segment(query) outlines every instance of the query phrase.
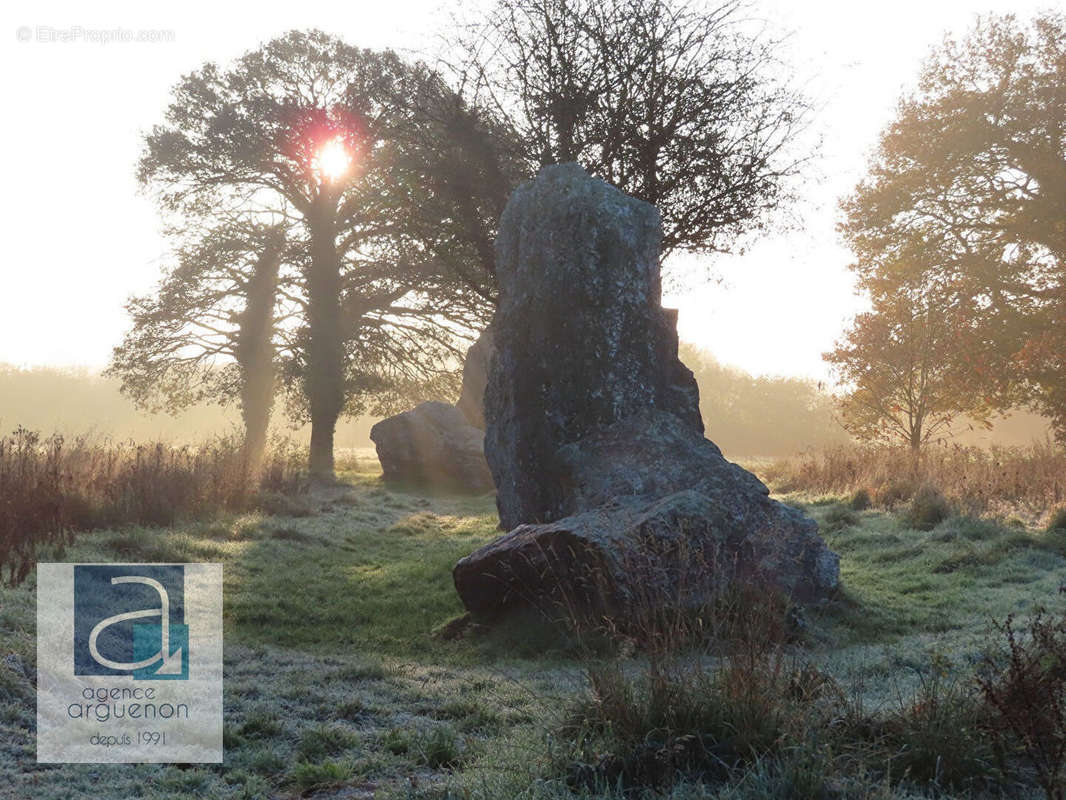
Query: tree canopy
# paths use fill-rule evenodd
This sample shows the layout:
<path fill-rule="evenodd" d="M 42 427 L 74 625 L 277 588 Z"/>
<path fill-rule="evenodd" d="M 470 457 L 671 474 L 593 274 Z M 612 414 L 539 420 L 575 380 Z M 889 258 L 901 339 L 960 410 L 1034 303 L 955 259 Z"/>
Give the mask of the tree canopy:
<path fill-rule="evenodd" d="M 361 50 L 318 31 L 290 32 L 223 66 L 208 62 L 177 82 L 164 120 L 147 135 L 137 175 L 170 222 L 176 260 L 155 295 L 130 300 L 135 325 L 114 358 L 113 369 L 136 400 L 176 407 L 204 397 L 239 398 L 243 408 L 265 405 L 252 397 L 284 385 L 289 413 L 312 424 L 311 471 L 324 477 L 332 475 L 332 432 L 341 413 L 381 413 L 453 386 L 465 336 L 486 324 L 495 296 L 493 239 L 498 218 L 512 189 L 538 165 L 575 159 L 622 190 L 658 206 L 664 219 L 663 256 L 675 250 L 729 250 L 743 234 L 765 224 L 785 204 L 805 158 L 793 146 L 811 111 L 804 97 L 775 71 L 774 40 L 745 27 L 734 1 L 710 10 L 674 0 L 503 0 L 468 44 L 471 58 L 447 76 L 388 51 Z M 254 280 L 264 254 L 258 232 L 268 230 L 280 238 L 270 279 Z M 253 370 L 239 362 L 249 352 L 261 366 Z M 259 376 L 257 392 L 248 391 L 251 375 Z M 269 297 L 248 292 L 269 285 Z"/>
<path fill-rule="evenodd" d="M 742 234 L 769 223 L 771 213 L 785 207 L 807 155 L 799 150 L 796 140 L 808 121 L 811 108 L 806 98 L 781 76 L 775 53 L 780 41 L 744 25 L 741 4 L 732 0 L 714 8 L 678 0 L 498 0 L 487 21 L 462 40 L 469 59 L 460 71 L 465 85 L 479 103 L 494 109 L 517 130 L 526 159 L 535 165 L 574 161 L 628 194 L 658 206 L 663 219 L 663 257 L 676 250 L 729 251 Z"/>
<path fill-rule="evenodd" d="M 464 336 L 482 327 L 490 313 L 493 291 L 490 230 L 515 179 L 515 162 L 507 148 L 505 127 L 467 103 L 424 64 L 409 64 L 393 53 L 357 49 L 321 32 L 292 32 L 251 51 L 225 69 L 210 63 L 184 77 L 174 89 L 164 123 L 149 132 L 139 169 L 140 181 L 172 219 L 178 240 L 196 237 L 216 219 L 281 230 L 285 239 L 279 298 L 286 311 L 273 319 L 279 375 L 288 388 L 289 409 L 312 422 L 312 472 L 328 477 L 332 472 L 332 431 L 341 412 L 378 411 L 428 385 L 453 382 Z M 203 355 L 203 327 L 217 301 L 217 283 L 205 278 L 229 270 L 232 254 L 193 243 L 206 255 L 198 269 L 178 267 L 171 281 L 191 281 L 183 299 L 165 281 L 157 298 L 134 302 L 146 311 L 163 303 L 162 313 L 202 312 L 193 327 L 153 329 L 152 336 L 169 335 L 168 352 L 186 352 L 189 344 Z M 135 328 L 114 365 L 123 375 L 146 377 L 149 315 L 135 316 Z M 232 329 L 218 335 L 232 340 Z M 168 368 L 181 372 L 173 358 Z"/>
<path fill-rule="evenodd" d="M 905 444 L 916 453 L 927 443 L 950 435 L 951 423 L 963 413 L 974 421 L 987 424 L 989 406 L 981 392 L 980 380 L 970 371 L 961 368 L 957 352 L 961 341 L 954 323 L 956 315 L 942 307 L 929 292 L 913 297 L 904 292 L 877 297 L 871 311 L 858 315 L 843 340 L 823 356 L 849 390 L 840 400 L 841 424 L 861 440 Z"/>
<path fill-rule="evenodd" d="M 904 291 L 916 295 L 935 290 L 955 319 L 957 344 L 949 355 L 982 381 L 981 394 L 1001 407 L 1025 401 L 1053 419 L 1058 435 L 1066 441 L 1066 88 L 1066 15 L 1048 12 L 1027 23 L 1012 15 L 983 17 L 964 39 L 947 39 L 925 64 L 916 91 L 900 103 L 895 119 L 884 132 L 866 178 L 844 202 L 843 237 L 857 255 L 855 266 L 861 285 L 876 299 Z"/>

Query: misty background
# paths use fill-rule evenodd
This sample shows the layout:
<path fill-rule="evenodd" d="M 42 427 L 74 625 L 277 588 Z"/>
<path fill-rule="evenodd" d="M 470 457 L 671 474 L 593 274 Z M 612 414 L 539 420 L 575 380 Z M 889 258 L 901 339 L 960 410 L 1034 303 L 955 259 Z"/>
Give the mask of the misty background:
<path fill-rule="evenodd" d="M 236 406 L 198 405 L 177 415 L 143 413 L 119 392 L 119 382 L 86 368 L 40 366 L 24 368 L 0 364 L 0 431 L 21 425 L 29 429 L 72 436 L 85 434 L 118 440 L 161 440 L 181 444 L 198 442 L 217 434 L 231 433 L 240 427 L 240 414 Z M 731 458 L 782 457 L 852 441 L 836 421 L 833 397 L 812 380 L 796 377 L 755 377 L 739 369 L 721 364 L 709 353 L 683 343 L 680 357 L 695 372 L 700 388 L 700 406 L 709 437 Z M 990 431 L 966 421 L 956 424 L 957 435 L 951 440 L 964 445 L 1023 446 L 1048 439 L 1050 431 L 1045 419 L 1025 411 L 997 419 Z M 369 431 L 376 417 L 342 418 L 337 425 L 336 448 L 370 448 Z M 309 439 L 310 425 L 289 428 L 278 414 L 272 431 L 304 445 Z"/>

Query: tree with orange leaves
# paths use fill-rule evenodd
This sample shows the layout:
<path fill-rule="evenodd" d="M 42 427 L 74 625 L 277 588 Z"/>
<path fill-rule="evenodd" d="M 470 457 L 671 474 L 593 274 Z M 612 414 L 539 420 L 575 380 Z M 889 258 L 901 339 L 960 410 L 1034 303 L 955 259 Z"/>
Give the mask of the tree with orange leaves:
<path fill-rule="evenodd" d="M 925 444 L 950 434 L 950 424 L 962 414 L 987 424 L 989 400 L 981 395 L 979 374 L 963 369 L 958 358 L 959 338 L 952 324 L 956 316 L 936 303 L 928 292 L 913 297 L 903 293 L 879 297 L 870 312 L 859 314 L 843 340 L 823 358 L 832 365 L 848 392 L 840 400 L 841 422 L 848 431 L 862 440 L 905 443 L 916 455 Z"/>
<path fill-rule="evenodd" d="M 901 294 L 921 298 L 931 285 L 937 287 L 937 306 L 950 313 L 957 349 L 944 354 L 956 365 L 953 374 L 979 379 L 978 396 L 1002 408 L 1022 401 L 1051 418 L 1061 441 L 1066 442 L 1066 14 L 1046 13 L 1025 24 L 1012 15 L 983 17 L 963 40 L 948 39 L 926 63 L 916 92 L 901 102 L 896 118 L 883 133 L 867 177 L 842 204 L 846 218 L 840 229 L 857 258 L 854 269 L 876 305 Z"/>

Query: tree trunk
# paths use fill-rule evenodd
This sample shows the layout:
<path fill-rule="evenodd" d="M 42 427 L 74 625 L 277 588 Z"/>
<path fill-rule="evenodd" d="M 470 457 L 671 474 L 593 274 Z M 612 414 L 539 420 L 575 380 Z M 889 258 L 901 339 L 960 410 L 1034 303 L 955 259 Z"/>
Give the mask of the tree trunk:
<path fill-rule="evenodd" d="M 910 451 L 912 477 L 916 480 L 920 479 L 921 464 L 922 429 L 920 426 L 911 429 L 908 443 Z"/>
<path fill-rule="evenodd" d="M 240 403 L 245 430 L 244 452 L 245 468 L 250 479 L 257 480 L 261 470 L 274 397 L 275 381 L 273 335 L 273 315 L 282 244 L 279 236 L 273 236 L 265 245 L 247 285 L 245 310 L 241 314 L 236 357 L 241 371 Z"/>
<path fill-rule="evenodd" d="M 331 483 L 335 479 L 333 448 L 335 426 L 345 401 L 344 370 L 344 346 L 340 298 L 341 290 L 340 264 L 336 249 L 336 224 L 337 196 L 328 185 L 323 184 L 309 219 L 311 239 L 311 258 L 307 276 L 308 302 L 308 332 L 307 371 L 304 382 L 309 403 L 312 430 L 311 437 L 309 468 L 312 479 Z"/>
<path fill-rule="evenodd" d="M 309 472 L 314 480 L 321 482 L 327 482 L 335 479 L 334 468 L 334 456 L 333 452 L 336 415 L 333 415 L 333 424 L 327 424 L 322 416 L 316 417 L 313 414 L 310 447 Z"/>

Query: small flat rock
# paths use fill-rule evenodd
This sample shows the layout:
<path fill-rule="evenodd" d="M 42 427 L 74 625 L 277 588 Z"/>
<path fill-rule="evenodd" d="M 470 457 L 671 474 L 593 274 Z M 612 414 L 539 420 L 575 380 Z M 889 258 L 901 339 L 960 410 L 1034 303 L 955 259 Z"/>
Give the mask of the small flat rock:
<path fill-rule="evenodd" d="M 493 482 L 483 452 L 483 431 L 471 425 L 461 411 L 452 405 L 439 402 L 426 402 L 410 410 L 378 422 L 371 429 L 370 438 L 374 442 L 386 481 L 444 488 L 472 493 L 483 493 L 493 490 Z"/>

